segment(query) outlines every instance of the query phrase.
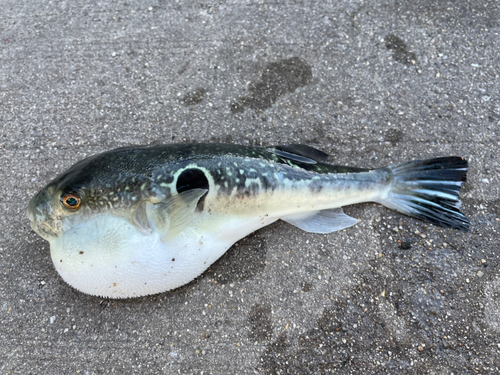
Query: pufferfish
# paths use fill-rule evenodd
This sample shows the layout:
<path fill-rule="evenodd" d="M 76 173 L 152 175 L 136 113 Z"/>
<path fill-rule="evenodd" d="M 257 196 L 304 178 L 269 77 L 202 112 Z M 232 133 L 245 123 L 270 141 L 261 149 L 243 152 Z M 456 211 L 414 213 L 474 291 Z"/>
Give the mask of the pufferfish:
<path fill-rule="evenodd" d="M 236 242 L 247 235 L 280 219 L 304 231 L 316 233 L 329 233 L 350 227 L 360 221 L 346 215 L 340 207 L 363 202 L 376 202 L 407 215 L 445 227 L 467 230 L 470 223 L 460 210 L 459 190 L 466 177 L 468 162 L 459 156 L 412 161 L 376 169 L 345 167 L 327 163 L 329 156 L 322 151 L 303 145 L 257 147 L 223 144 L 173 144 L 152 147 L 138 146 L 121 148 L 99 154 L 82 160 L 54 179 L 31 199 L 27 212 L 33 230 L 50 243 L 51 258 L 58 272 L 67 283 L 83 293 L 110 298 L 128 298 L 160 293 L 186 284 L 201 274 Z"/>

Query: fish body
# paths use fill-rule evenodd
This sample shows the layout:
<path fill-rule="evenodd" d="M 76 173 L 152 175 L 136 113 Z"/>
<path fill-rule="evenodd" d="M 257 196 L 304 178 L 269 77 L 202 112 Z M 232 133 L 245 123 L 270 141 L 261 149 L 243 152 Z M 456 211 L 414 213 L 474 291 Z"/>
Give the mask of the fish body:
<path fill-rule="evenodd" d="M 392 209 L 441 225 L 466 230 L 469 222 L 459 210 L 458 191 L 466 176 L 467 162 L 458 156 L 410 162 L 373 170 L 338 166 L 327 163 L 328 155 L 311 147 L 300 145 L 273 146 L 267 148 L 220 144 L 194 144 L 120 148 L 84 159 L 53 180 L 30 200 L 27 214 L 33 229 L 50 243 L 52 261 L 64 280 L 81 292 L 112 298 L 126 298 L 158 293 L 178 287 L 196 278 L 241 238 L 280 219 L 308 232 L 328 233 L 354 225 L 359 221 L 344 214 L 341 206 L 370 201 L 378 202 Z"/>

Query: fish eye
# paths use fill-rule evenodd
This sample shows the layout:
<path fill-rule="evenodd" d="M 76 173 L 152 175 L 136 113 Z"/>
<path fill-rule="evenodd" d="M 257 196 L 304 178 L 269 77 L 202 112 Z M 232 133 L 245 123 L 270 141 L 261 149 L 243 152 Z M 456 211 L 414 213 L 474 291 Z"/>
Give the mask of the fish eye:
<path fill-rule="evenodd" d="M 61 200 L 62 205 L 67 208 L 71 210 L 75 210 L 79 208 L 81 204 L 81 198 L 75 193 L 66 193 L 62 195 Z"/>

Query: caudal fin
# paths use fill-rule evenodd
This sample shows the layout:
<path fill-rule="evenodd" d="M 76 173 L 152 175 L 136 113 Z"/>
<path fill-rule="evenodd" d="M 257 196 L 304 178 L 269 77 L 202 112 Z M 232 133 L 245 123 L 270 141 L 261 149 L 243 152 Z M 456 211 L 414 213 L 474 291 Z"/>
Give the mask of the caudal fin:
<path fill-rule="evenodd" d="M 386 196 L 379 202 L 387 207 L 413 217 L 419 218 L 444 227 L 450 227 L 466 231 L 469 226 L 469 221 L 459 209 L 461 203 L 458 198 L 461 185 L 466 179 L 468 163 L 465 159 L 458 157 L 443 157 L 433 159 L 408 162 L 388 167 L 393 173 L 391 188 Z"/>

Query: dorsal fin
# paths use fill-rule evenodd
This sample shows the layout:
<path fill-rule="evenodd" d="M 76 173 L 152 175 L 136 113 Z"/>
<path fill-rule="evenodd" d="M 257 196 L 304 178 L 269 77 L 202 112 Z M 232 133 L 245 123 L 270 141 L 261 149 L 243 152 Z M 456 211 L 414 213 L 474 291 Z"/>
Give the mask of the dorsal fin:
<path fill-rule="evenodd" d="M 312 147 L 306 145 L 298 144 L 291 144 L 289 145 L 279 145 L 273 147 L 274 151 L 278 151 L 277 154 L 284 157 L 287 157 L 293 160 L 310 164 L 316 164 L 313 162 L 326 162 L 330 156 L 328 154 L 322 151 Z M 279 151 L 286 153 L 287 154 L 280 154 Z M 309 158 L 309 161 L 304 160 Z"/>

